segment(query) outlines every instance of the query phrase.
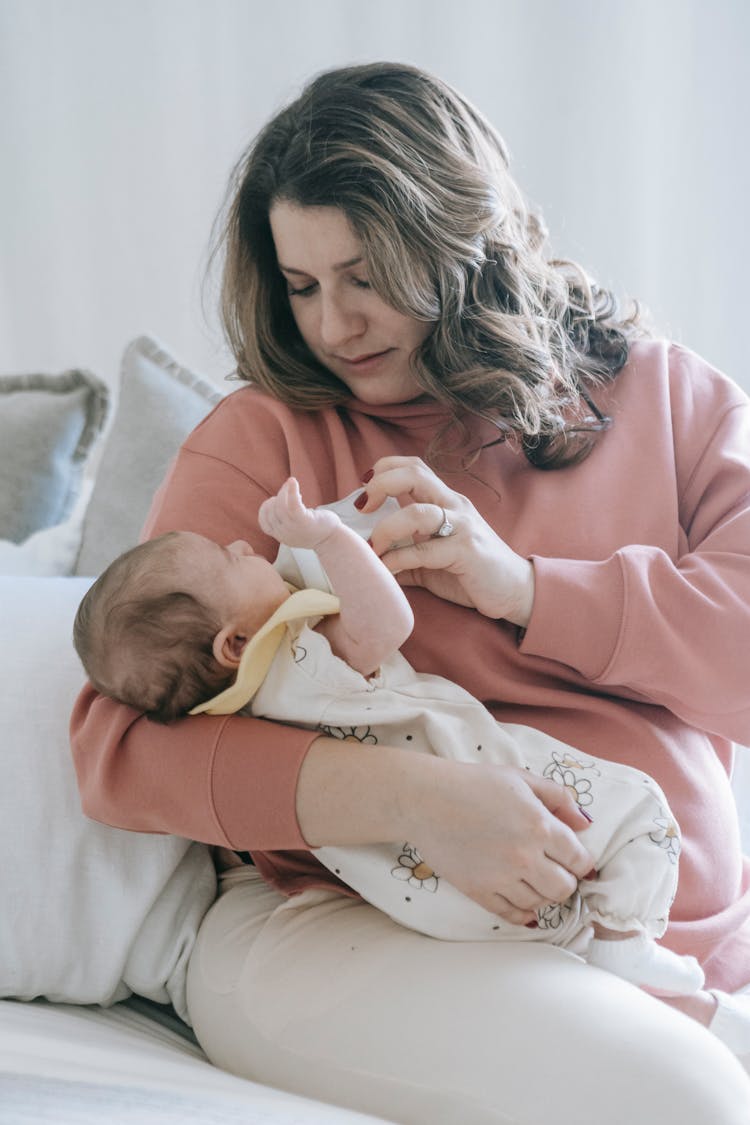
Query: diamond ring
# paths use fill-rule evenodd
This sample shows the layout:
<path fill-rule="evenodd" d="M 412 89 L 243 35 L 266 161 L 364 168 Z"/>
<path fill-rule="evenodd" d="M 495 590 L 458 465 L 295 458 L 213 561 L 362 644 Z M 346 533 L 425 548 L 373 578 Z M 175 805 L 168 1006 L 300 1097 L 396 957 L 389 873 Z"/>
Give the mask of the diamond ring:
<path fill-rule="evenodd" d="M 442 522 L 435 532 L 432 533 L 431 538 L 442 538 L 452 536 L 455 532 L 455 527 L 449 520 L 445 510 L 442 506 L 440 509 L 442 513 Z"/>

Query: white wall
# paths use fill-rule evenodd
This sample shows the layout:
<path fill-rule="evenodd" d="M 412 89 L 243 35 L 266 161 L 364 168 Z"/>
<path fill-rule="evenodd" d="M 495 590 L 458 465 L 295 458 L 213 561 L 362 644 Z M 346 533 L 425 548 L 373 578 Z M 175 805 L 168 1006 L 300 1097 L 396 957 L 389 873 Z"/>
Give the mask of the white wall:
<path fill-rule="evenodd" d="M 700 351 L 750 389 L 750 369 L 745 358 L 745 264 L 750 256 L 750 226 L 744 213 L 750 193 L 748 146 L 750 7 L 744 0 L 543 0 L 282 0 L 274 4 L 236 0 L 0 0 L 0 372 L 86 365 L 112 380 L 125 341 L 144 330 L 160 335 L 186 362 L 217 378 L 230 366 L 213 314 L 206 322 L 199 298 L 209 232 L 230 167 L 249 137 L 317 70 L 354 61 L 396 58 L 429 68 L 458 86 L 490 116 L 510 143 L 517 175 L 532 199 L 543 206 L 558 253 L 576 257 L 603 281 L 644 299 L 660 328 Z"/>

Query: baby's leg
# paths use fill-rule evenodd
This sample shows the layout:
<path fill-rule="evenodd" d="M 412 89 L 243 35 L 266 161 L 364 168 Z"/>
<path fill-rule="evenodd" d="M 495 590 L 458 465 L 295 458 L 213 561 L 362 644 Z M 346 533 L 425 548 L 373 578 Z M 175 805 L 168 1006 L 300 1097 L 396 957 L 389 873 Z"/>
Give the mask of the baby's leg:
<path fill-rule="evenodd" d="M 531 770 L 566 787 L 582 809 L 592 818 L 592 825 L 578 836 L 594 857 L 597 877 L 581 882 L 579 890 L 595 932 L 585 955 L 588 961 L 640 985 L 669 996 L 695 993 L 703 985 L 704 975 L 696 959 L 679 956 L 654 941 L 664 933 L 677 885 L 680 833 L 664 795 L 652 778 L 630 767 L 593 758 L 535 732 L 518 727 L 518 736 Z"/>

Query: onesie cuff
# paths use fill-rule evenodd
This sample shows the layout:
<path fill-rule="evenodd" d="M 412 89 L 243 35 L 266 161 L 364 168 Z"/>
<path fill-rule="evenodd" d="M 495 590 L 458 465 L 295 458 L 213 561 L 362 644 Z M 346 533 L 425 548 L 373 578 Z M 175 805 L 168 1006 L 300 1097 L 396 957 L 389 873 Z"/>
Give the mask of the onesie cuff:
<path fill-rule="evenodd" d="M 614 556 L 599 562 L 531 556 L 535 574 L 535 592 L 532 613 L 525 631 L 519 635 L 519 650 L 525 654 L 548 658 L 571 666 L 587 679 L 595 682 L 606 674 L 615 657 L 622 629 L 625 585 L 619 556 Z"/>

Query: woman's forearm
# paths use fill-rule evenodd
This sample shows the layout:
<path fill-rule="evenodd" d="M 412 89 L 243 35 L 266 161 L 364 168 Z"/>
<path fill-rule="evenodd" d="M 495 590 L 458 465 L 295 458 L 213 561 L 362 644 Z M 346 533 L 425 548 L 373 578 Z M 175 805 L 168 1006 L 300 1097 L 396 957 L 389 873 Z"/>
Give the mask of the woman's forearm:
<path fill-rule="evenodd" d="M 543 900 L 562 901 L 574 892 L 578 881 L 592 868 L 592 859 L 575 834 L 589 825 L 565 789 L 514 767 L 466 764 L 383 746 L 369 746 L 320 737 L 312 743 L 298 775 L 297 816 L 302 835 L 311 847 L 407 841 L 418 849 L 424 861 L 457 888 L 489 910 L 519 924 L 528 921 L 532 914 L 518 906 L 530 884 L 539 888 Z"/>
<path fill-rule="evenodd" d="M 428 779 L 437 759 L 428 759 L 391 747 L 352 743 L 328 737 L 319 737 L 312 743 L 299 771 L 296 798 L 297 818 L 302 835 L 311 847 L 376 843 L 406 837 L 414 828 L 414 801 Z"/>

